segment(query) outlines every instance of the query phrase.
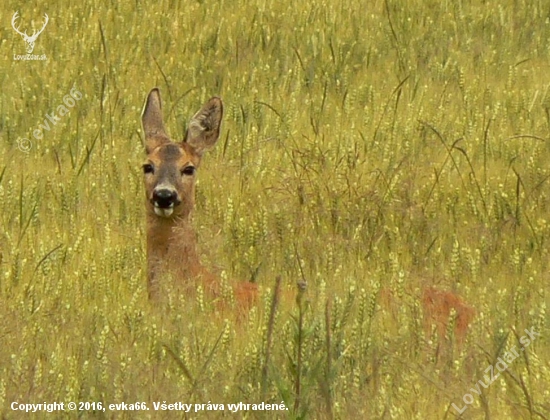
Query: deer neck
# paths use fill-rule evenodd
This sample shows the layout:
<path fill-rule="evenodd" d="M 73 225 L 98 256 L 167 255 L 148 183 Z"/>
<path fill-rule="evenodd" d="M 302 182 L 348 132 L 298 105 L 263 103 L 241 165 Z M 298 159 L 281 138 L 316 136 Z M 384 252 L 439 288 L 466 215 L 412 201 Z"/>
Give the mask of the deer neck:
<path fill-rule="evenodd" d="M 150 269 L 156 272 L 160 271 L 169 271 L 170 273 L 179 277 L 189 278 L 197 275 L 200 270 L 200 264 L 196 249 L 196 236 L 189 217 L 183 217 L 163 218 L 149 212 L 147 220 L 147 252 Z"/>

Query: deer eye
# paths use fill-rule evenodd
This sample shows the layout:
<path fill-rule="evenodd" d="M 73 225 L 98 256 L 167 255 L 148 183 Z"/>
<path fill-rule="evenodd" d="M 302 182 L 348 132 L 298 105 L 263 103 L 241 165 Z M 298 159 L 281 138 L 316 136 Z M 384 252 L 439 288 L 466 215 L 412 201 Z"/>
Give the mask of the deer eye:
<path fill-rule="evenodd" d="M 153 165 L 149 164 L 144 164 L 143 166 L 143 170 L 144 174 L 154 173 L 154 169 Z"/>
<path fill-rule="evenodd" d="M 196 168 L 192 166 L 187 166 L 181 170 L 181 174 L 189 176 L 194 175 Z"/>

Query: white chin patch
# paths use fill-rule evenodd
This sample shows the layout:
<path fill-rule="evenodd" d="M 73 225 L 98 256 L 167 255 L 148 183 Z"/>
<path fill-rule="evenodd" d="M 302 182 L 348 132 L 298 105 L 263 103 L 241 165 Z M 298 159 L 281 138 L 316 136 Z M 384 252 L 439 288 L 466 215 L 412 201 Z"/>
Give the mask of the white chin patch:
<path fill-rule="evenodd" d="M 156 203 L 155 202 L 154 208 L 155 214 L 161 217 L 168 217 L 172 215 L 174 209 L 173 206 L 175 205 L 171 204 L 169 208 L 164 208 L 158 207 Z"/>

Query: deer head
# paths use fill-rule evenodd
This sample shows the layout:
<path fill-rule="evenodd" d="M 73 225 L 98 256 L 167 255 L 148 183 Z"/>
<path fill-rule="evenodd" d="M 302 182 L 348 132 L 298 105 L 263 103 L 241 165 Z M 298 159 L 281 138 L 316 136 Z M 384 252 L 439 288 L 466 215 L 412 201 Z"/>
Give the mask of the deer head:
<path fill-rule="evenodd" d="M 47 14 L 44 15 L 45 21 L 42 28 L 37 32 L 33 29 L 33 34 L 30 36 L 27 35 L 26 30 L 24 33 L 20 32 L 18 27 L 15 26 L 15 23 L 18 18 L 18 11 L 13 15 L 12 22 L 12 26 L 17 33 L 22 36 L 24 41 L 26 45 L 26 49 L 27 53 L 31 54 L 34 50 L 35 42 L 38 36 L 42 33 L 46 26 L 49 20 L 49 18 Z"/>
<path fill-rule="evenodd" d="M 142 118 L 142 122 L 145 134 L 147 159 L 143 166 L 147 198 L 148 211 L 151 216 L 161 218 L 171 218 L 187 220 L 194 206 L 194 192 L 196 180 L 196 172 L 204 152 L 214 146 L 218 138 L 223 113 L 222 100 L 216 96 L 212 98 L 192 117 L 184 140 L 180 142 L 173 142 L 167 134 L 163 122 L 159 89 L 153 89 L 148 96 Z"/>

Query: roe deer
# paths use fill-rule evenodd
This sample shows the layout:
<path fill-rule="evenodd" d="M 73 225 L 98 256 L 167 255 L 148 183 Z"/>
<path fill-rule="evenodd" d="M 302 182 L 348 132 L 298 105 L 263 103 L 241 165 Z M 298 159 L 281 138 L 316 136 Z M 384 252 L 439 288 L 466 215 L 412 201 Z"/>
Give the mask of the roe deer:
<path fill-rule="evenodd" d="M 166 133 L 162 116 L 160 92 L 156 87 L 148 95 L 142 117 L 147 157 L 143 167 L 146 195 L 147 229 L 148 294 L 151 299 L 159 298 L 162 286 L 159 282 L 169 274 L 179 287 L 189 291 L 198 284 L 202 284 L 209 297 L 217 297 L 220 292 L 220 280 L 201 265 L 196 248 L 196 236 L 189 220 L 194 206 L 196 175 L 203 153 L 213 147 L 218 140 L 223 112 L 222 100 L 217 97 L 211 98 L 191 119 L 184 140 L 180 142 L 173 142 Z M 256 285 L 248 282 L 243 282 L 233 289 L 238 305 L 249 306 L 254 301 L 257 291 Z"/>
<path fill-rule="evenodd" d="M 452 315 L 452 311 L 454 311 L 454 332 L 459 346 L 463 345 L 470 325 L 475 317 L 475 309 L 466 303 L 460 296 L 453 292 L 436 289 L 435 287 L 426 287 L 423 292 L 422 301 L 424 309 L 424 326 L 427 337 L 435 323 L 437 334 L 441 340 L 445 340 L 447 332 L 448 325 Z"/>

